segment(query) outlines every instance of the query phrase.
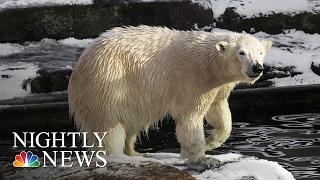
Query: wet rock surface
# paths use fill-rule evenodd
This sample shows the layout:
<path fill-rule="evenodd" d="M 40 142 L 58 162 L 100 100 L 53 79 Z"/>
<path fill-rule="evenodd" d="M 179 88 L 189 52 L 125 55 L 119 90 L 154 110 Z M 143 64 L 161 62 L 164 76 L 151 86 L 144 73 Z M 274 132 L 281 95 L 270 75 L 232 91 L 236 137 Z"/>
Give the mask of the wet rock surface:
<path fill-rule="evenodd" d="M 58 91 L 62 91 L 67 89 L 70 76 L 72 72 L 72 69 L 41 69 L 37 71 L 38 76 L 30 81 L 31 87 L 31 93 L 44 93 Z"/>
<path fill-rule="evenodd" d="M 253 84 L 240 84 L 236 87 L 237 89 L 250 88 L 270 87 L 272 87 L 274 86 L 274 82 L 270 79 L 278 78 L 293 77 L 297 75 L 302 74 L 302 72 L 298 72 L 296 71 L 296 67 L 292 66 L 277 67 L 275 66 L 264 65 L 264 71 L 262 76 L 260 77 L 258 81 Z"/>
<path fill-rule="evenodd" d="M 230 153 L 215 155 L 208 154 L 207 157 L 215 158 L 220 161 L 219 167 L 205 170 L 206 171 L 201 172 L 188 169 L 185 160 L 181 158 L 179 154 L 175 153 L 147 153 L 142 156 L 129 157 L 125 155 L 113 156 L 101 156 L 107 163 L 101 166 L 104 167 L 96 167 L 96 163 L 99 163 L 101 159 L 99 160 L 93 157 L 88 164 L 84 163 L 80 167 L 79 157 L 72 156 L 71 158 L 64 162 L 69 165 L 72 164 L 72 167 L 61 167 L 57 165 L 63 163 L 58 156 L 55 168 L 50 164 L 46 163 L 46 168 L 42 167 L 34 168 L 14 168 L 8 163 L 1 164 L 3 168 L 0 171 L 3 179 L 43 179 L 44 175 L 48 179 L 126 179 L 148 179 L 155 180 L 162 179 L 166 180 L 176 179 L 180 180 L 203 179 L 230 179 L 253 180 L 259 177 L 270 177 L 270 179 L 276 179 L 273 177 L 277 177 L 282 180 L 289 180 L 293 179 L 293 175 L 278 164 L 274 162 L 259 159 L 255 157 L 238 154 Z M 41 152 L 39 152 L 39 164 L 45 160 L 41 158 Z M 252 164 L 255 166 L 247 167 L 248 164 Z M 264 168 L 264 171 L 259 170 L 259 168 Z M 0 159 L 0 163 L 4 163 Z M 239 172 L 236 174 L 232 174 L 235 172 Z"/>
<path fill-rule="evenodd" d="M 46 172 L 49 174 L 43 174 L 40 169 L 28 169 L 30 170 L 22 169 L 15 169 L 12 171 L 13 168 L 8 168 L 4 175 L 3 179 L 5 180 L 10 179 L 14 177 L 14 179 L 24 179 L 31 176 L 35 180 L 43 180 L 43 175 L 47 175 L 47 179 L 59 179 L 82 180 L 90 179 L 103 180 L 105 179 L 122 180 L 169 180 L 173 179 L 180 180 L 192 180 L 196 179 L 186 172 L 179 170 L 176 168 L 171 166 L 163 165 L 159 163 L 151 162 L 145 162 L 138 165 L 130 163 L 123 163 L 109 162 L 106 167 L 102 169 L 89 167 L 90 168 L 80 168 L 78 167 L 74 169 L 66 168 L 47 168 Z M 38 175 L 34 174 L 36 171 Z"/>

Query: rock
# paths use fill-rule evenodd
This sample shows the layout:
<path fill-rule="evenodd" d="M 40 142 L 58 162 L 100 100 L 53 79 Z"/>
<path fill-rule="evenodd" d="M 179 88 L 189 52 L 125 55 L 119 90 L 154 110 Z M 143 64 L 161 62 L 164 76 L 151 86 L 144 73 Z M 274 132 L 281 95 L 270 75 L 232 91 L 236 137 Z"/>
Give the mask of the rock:
<path fill-rule="evenodd" d="M 52 7 L 38 7 L 19 9 L 13 9 L 2 11 L 0 13 L 0 42 L 35 41 L 45 38 L 62 39 L 72 37 L 80 39 L 85 38 L 92 38 L 96 37 L 103 32 L 113 27 L 127 25 L 139 25 L 141 24 L 157 26 L 166 26 L 171 28 L 187 30 L 194 28 L 194 24 L 198 24 L 199 27 L 203 27 L 213 23 L 213 16 L 211 10 L 205 9 L 199 5 L 188 2 L 159 2 L 137 3 L 116 3 L 116 2 L 110 3 L 106 0 L 97 0 L 96 3 L 101 2 L 101 4 L 87 5 L 79 5 Z"/>
<path fill-rule="evenodd" d="M 95 0 L 93 5 L 80 5 L 53 7 L 38 7 L 19 9 L 13 9 L 2 11 L 0 13 L 0 42 L 15 42 L 40 40 L 44 38 L 63 39 L 68 37 L 83 38 L 96 37 L 106 30 L 117 26 L 130 25 L 138 25 L 142 24 L 154 26 L 166 26 L 172 28 L 184 30 L 194 29 L 195 23 L 200 27 L 210 26 L 215 23 L 216 27 L 240 32 L 244 31 L 249 32 L 256 32 L 263 31 L 270 34 L 275 34 L 282 33 L 284 29 L 293 29 L 302 30 L 308 33 L 320 33 L 320 13 L 310 13 L 306 12 L 293 15 L 280 14 L 261 15 L 257 17 L 249 18 L 243 17 L 236 13 L 233 8 L 227 8 L 224 14 L 217 19 L 214 19 L 212 11 L 189 1 L 191 0 L 176 0 L 172 1 L 166 0 L 160 0 L 153 2 L 142 2 L 142 0 Z"/>
<path fill-rule="evenodd" d="M 70 75 L 71 75 L 72 71 L 71 69 L 41 69 L 37 71 L 38 76 L 31 80 L 31 93 L 44 93 L 56 91 L 60 91 L 67 90 L 68 83 Z"/>
<path fill-rule="evenodd" d="M 311 70 L 316 74 L 320 76 L 320 64 L 319 63 L 317 64 L 313 62 L 312 62 L 311 66 Z"/>
<path fill-rule="evenodd" d="M 318 23 L 320 20 L 320 14 L 318 13 L 306 12 L 293 15 L 281 14 L 281 13 L 266 15 L 259 14 L 261 15 L 256 17 L 250 18 L 242 17 L 237 13 L 235 12 L 233 8 L 227 8 L 224 14 L 218 18 L 216 25 L 219 28 L 229 29 L 229 30 L 241 32 L 243 31 L 250 32 L 253 27 L 256 32 L 262 31 L 271 34 L 277 34 L 281 33 L 286 29 L 294 29 L 301 30 L 307 33 L 320 33 L 320 24 Z"/>
<path fill-rule="evenodd" d="M 17 180 L 29 178 L 37 180 L 43 179 L 44 174 L 47 179 L 69 179 L 73 180 L 92 179 L 103 180 L 101 179 L 127 180 L 131 179 L 138 180 L 169 180 L 173 179 L 182 180 L 207 179 L 228 179 L 251 180 L 256 180 L 260 177 L 267 179 L 293 180 L 294 178 L 292 174 L 277 163 L 265 160 L 261 160 L 257 158 L 243 155 L 230 153 L 217 155 L 208 155 L 206 156 L 218 159 L 221 163 L 219 168 L 209 169 L 204 172 L 200 172 L 187 169 L 187 166 L 184 159 L 181 159 L 179 154 L 173 153 L 149 153 L 144 155 L 144 157 L 131 157 L 123 155 L 108 157 L 103 157 L 107 162 L 106 167 L 97 168 L 95 165 L 95 158 L 92 159 L 90 167 L 79 167 L 78 160 L 73 156 L 72 161 L 73 163 L 72 168 L 61 167 L 33 168 L 14 168 L 6 166 L 2 174 L 3 174 L 4 179 L 17 179 Z M 40 165 L 42 161 L 40 157 Z M 68 159 L 67 163 L 70 163 Z"/>
<path fill-rule="evenodd" d="M 0 76 L 5 79 L 8 79 L 14 76 L 5 74 Z"/>
<path fill-rule="evenodd" d="M 274 78 L 279 78 L 292 77 L 303 73 L 295 71 L 296 67 L 292 66 L 279 67 L 273 66 L 264 65 L 264 71 L 262 76 L 260 77 L 258 81 L 253 84 L 250 84 L 242 83 L 236 86 L 236 89 L 253 88 L 269 87 L 273 87 L 274 85 L 275 84 L 271 81 L 270 80 Z"/>
<path fill-rule="evenodd" d="M 43 179 L 43 175 L 46 175 L 46 179 L 59 179 L 82 180 L 90 179 L 103 180 L 105 179 L 120 180 L 169 180 L 173 179 L 180 180 L 194 180 L 196 179 L 186 172 L 171 166 L 161 164 L 156 162 L 144 161 L 137 163 L 121 161 L 120 158 L 114 162 L 108 160 L 106 167 L 101 168 L 97 168 L 92 165 L 89 167 L 79 167 L 76 161 L 72 162 L 76 165 L 72 168 L 50 167 L 46 168 L 29 169 L 27 168 L 23 169 L 6 167 L 6 169 L 2 177 L 4 180 L 13 178 L 18 180 L 20 179 L 24 179 L 31 176 L 35 180 L 39 180 Z"/>
<path fill-rule="evenodd" d="M 263 81 L 258 81 L 253 84 L 251 84 L 241 83 L 236 86 L 235 89 L 239 89 L 252 88 L 258 88 L 273 87 L 274 83 L 272 81 L 266 80 L 261 80 Z"/>

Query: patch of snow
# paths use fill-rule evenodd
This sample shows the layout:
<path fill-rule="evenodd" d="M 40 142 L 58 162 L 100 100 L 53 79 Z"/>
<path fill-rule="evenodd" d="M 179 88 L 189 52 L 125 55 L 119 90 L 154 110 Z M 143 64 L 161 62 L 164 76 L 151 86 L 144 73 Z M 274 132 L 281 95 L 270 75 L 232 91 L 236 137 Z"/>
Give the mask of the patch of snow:
<path fill-rule="evenodd" d="M 96 39 L 76 39 L 72 37 L 69 37 L 69 38 L 57 41 L 61 44 L 71 46 L 77 47 L 84 48 L 93 42 Z"/>
<path fill-rule="evenodd" d="M 298 75 L 297 75 L 293 77 L 277 78 L 272 79 L 272 80 L 275 84 L 276 87 L 287 86 L 294 86 L 303 85 L 316 84 L 320 84 L 320 77 L 314 73 L 312 72 L 305 72 L 305 73 Z"/>
<path fill-rule="evenodd" d="M 60 68 L 63 69 L 68 69 L 73 70 L 73 67 L 69 65 L 65 66 Z"/>
<path fill-rule="evenodd" d="M 208 170 L 199 175 L 195 175 L 196 179 L 201 180 L 209 179 L 226 180 L 226 179 L 231 180 L 236 180 L 242 177 L 253 177 L 258 180 L 293 180 L 294 178 L 292 174 L 288 171 L 279 165 L 278 163 L 265 160 L 252 160 L 241 160 L 238 162 L 230 163 L 223 166 L 216 170 Z"/>
<path fill-rule="evenodd" d="M 31 7 L 50 6 L 54 6 L 73 5 L 89 5 L 93 4 L 93 0 L 0 0 L 0 11 L 3 10 L 7 9 L 22 8 Z"/>
<path fill-rule="evenodd" d="M 190 0 L 194 3 L 196 3 L 202 6 L 207 9 L 212 9 L 213 14 L 214 18 L 217 18 L 223 14 L 228 7 L 230 7 L 231 1 L 229 0 Z"/>
<path fill-rule="evenodd" d="M 298 31 L 293 29 L 294 30 L 288 30 L 281 34 L 275 35 L 270 35 L 263 32 L 259 32 L 255 34 L 256 38 L 271 40 L 274 44 L 270 51 L 268 52 L 265 60 L 265 64 L 272 66 L 276 66 L 280 67 L 287 66 L 294 66 L 297 68 L 295 70 L 304 74 L 294 76 L 294 77 L 279 78 L 271 79 L 275 82 L 275 86 L 293 86 L 297 85 L 318 84 L 320 83 L 320 77 L 311 71 L 311 63 L 313 62 L 316 64 L 320 63 L 320 34 L 308 34 L 302 31 Z"/>
<path fill-rule="evenodd" d="M 86 47 L 90 44 L 96 40 L 94 39 L 78 39 L 71 37 L 68 38 L 60 40 L 57 41 L 57 40 L 45 38 L 38 42 L 27 42 L 22 45 L 21 44 L 11 43 L 0 43 L 0 56 L 6 56 L 23 52 L 23 51 L 33 47 L 39 47 L 39 48 L 44 44 L 56 44 L 58 43 L 64 45 L 81 48 L 85 48 Z"/>
<path fill-rule="evenodd" d="M 6 56 L 17 53 L 22 52 L 24 49 L 24 47 L 18 44 L 10 43 L 1 43 L 0 46 L 0 56 Z"/>
<path fill-rule="evenodd" d="M 0 100 L 13 98 L 14 97 L 22 97 L 27 95 L 30 94 L 30 90 L 29 86 L 25 91 L 22 87 L 22 85 L 23 81 L 29 78 L 34 77 L 36 76 L 36 72 L 39 68 L 33 64 L 29 63 L 18 63 L 14 65 L 1 65 L 0 63 Z"/>
<path fill-rule="evenodd" d="M 234 8 L 237 13 L 244 17 L 250 18 L 255 16 L 266 15 L 277 13 L 291 14 L 291 15 L 303 12 L 316 12 L 320 3 L 319 1 L 305 0 L 192 0 L 192 2 L 202 5 L 205 9 L 212 9 L 214 18 L 217 18 L 223 14 L 227 8 Z"/>

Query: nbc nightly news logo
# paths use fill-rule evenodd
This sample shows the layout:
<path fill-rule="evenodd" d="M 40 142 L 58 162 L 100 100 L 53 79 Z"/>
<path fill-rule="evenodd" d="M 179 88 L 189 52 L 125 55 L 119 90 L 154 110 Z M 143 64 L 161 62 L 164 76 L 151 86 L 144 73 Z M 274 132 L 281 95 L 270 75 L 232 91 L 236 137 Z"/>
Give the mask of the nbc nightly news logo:
<path fill-rule="evenodd" d="M 103 140 L 107 134 L 107 132 L 99 133 L 101 132 L 94 132 L 90 133 L 86 132 L 42 132 L 38 133 L 32 132 L 22 132 L 19 136 L 19 134 L 13 131 L 14 139 L 14 143 L 13 148 L 17 148 L 21 147 L 26 148 L 37 148 L 42 149 L 42 159 L 39 159 L 37 155 L 34 154 L 30 151 L 23 151 L 19 154 L 15 156 L 15 160 L 13 162 L 13 167 L 30 167 L 32 168 L 53 166 L 54 167 L 73 167 L 75 161 L 72 161 L 72 157 L 76 157 L 76 159 L 80 167 L 88 167 L 91 165 L 91 161 L 95 158 L 95 167 L 105 167 L 107 163 L 106 159 L 103 158 L 106 157 L 106 151 L 89 151 L 67 150 L 60 151 L 54 150 L 49 153 L 46 151 L 48 148 L 52 148 L 59 149 L 59 148 L 70 149 L 89 148 L 96 149 L 102 149 L 103 145 Z M 97 144 L 87 144 L 87 138 L 89 135 L 92 136 Z M 76 140 L 79 136 L 83 138 L 83 143 L 80 147 L 76 145 Z M 71 145 L 67 146 L 64 139 L 71 138 Z"/>

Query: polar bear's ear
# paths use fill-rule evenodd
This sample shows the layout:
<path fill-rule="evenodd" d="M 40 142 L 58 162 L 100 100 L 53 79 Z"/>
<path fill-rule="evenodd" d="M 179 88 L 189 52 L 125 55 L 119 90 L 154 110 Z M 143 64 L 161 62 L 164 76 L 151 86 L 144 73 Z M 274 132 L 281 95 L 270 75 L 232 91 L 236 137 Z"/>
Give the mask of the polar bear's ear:
<path fill-rule="evenodd" d="M 221 41 L 216 44 L 216 49 L 220 52 L 224 52 L 226 49 L 228 45 L 228 42 L 224 41 Z"/>
<path fill-rule="evenodd" d="M 272 46 L 272 42 L 270 41 L 263 40 L 260 42 L 264 45 L 265 49 L 265 50 L 269 50 Z"/>

